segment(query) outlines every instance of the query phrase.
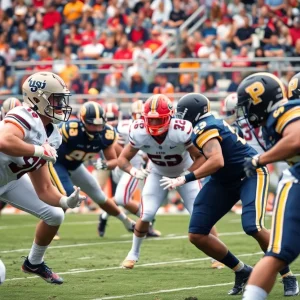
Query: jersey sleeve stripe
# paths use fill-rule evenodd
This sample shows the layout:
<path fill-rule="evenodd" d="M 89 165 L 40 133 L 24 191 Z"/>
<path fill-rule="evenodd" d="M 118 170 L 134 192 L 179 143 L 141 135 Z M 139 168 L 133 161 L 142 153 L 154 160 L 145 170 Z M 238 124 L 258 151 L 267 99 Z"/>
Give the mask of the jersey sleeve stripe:
<path fill-rule="evenodd" d="M 52 163 L 50 161 L 48 164 L 49 174 L 50 172 L 50 177 L 52 182 L 56 187 L 59 191 L 61 194 L 66 195 L 66 192 L 54 167 Z"/>
<path fill-rule="evenodd" d="M 28 130 L 31 130 L 31 127 L 29 123 L 22 117 L 16 114 L 7 114 L 5 117 L 5 119 L 13 119 L 15 120 L 23 126 L 21 127 L 23 127 Z"/>
<path fill-rule="evenodd" d="M 4 122 L 6 123 L 10 123 L 14 125 L 19 128 L 22 132 L 25 137 L 25 131 L 23 127 L 18 123 L 12 120 L 6 120 L 5 118 Z"/>
<path fill-rule="evenodd" d="M 282 133 L 284 128 L 288 125 L 288 123 L 295 119 L 299 119 L 300 117 L 300 108 L 298 107 L 297 107 L 290 110 L 285 113 L 280 117 L 279 116 L 278 121 L 275 129 L 277 133 L 281 134 Z"/>
<path fill-rule="evenodd" d="M 217 129 L 211 129 L 202 134 L 196 139 L 196 143 L 199 148 L 202 148 L 205 144 L 205 143 L 211 139 L 216 137 L 222 140 Z"/>
<path fill-rule="evenodd" d="M 64 138 L 67 139 L 69 138 L 69 136 L 66 129 L 66 124 L 63 124 L 61 128 L 62 132 Z"/>

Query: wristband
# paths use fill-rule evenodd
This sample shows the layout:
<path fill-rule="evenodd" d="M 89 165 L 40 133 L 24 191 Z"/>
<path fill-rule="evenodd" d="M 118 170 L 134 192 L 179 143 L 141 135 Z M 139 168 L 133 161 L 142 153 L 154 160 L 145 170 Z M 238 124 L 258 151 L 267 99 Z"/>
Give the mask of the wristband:
<path fill-rule="evenodd" d="M 42 157 L 44 152 L 44 148 L 42 146 L 34 145 L 34 152 L 33 156 L 36 157 Z"/>
<path fill-rule="evenodd" d="M 194 172 L 190 172 L 190 173 L 184 176 L 185 178 L 186 183 L 189 182 L 197 180 L 197 178 L 195 176 Z"/>

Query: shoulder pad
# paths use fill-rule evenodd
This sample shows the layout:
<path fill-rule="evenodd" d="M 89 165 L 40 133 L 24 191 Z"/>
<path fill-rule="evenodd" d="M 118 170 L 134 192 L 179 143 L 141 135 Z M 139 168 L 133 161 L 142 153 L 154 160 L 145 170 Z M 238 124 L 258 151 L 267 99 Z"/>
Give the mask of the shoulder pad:
<path fill-rule="evenodd" d="M 49 144 L 56 149 L 58 149 L 62 142 L 62 136 L 58 127 L 54 124 L 53 125 L 54 130 L 53 131 L 48 139 L 49 139 Z"/>
<path fill-rule="evenodd" d="M 192 123 L 186 120 L 179 119 L 175 118 L 172 118 L 169 127 L 169 136 L 171 140 L 177 143 L 190 144 L 191 144 L 191 138 L 192 132 L 193 126 L 192 128 Z"/>
<path fill-rule="evenodd" d="M 103 141 L 107 147 L 114 143 L 117 138 L 117 136 L 116 129 L 110 125 L 106 124 L 103 131 L 102 132 L 102 137 Z"/>
<path fill-rule="evenodd" d="M 18 106 L 9 111 L 6 115 L 4 119 L 4 122 L 8 122 L 12 123 L 18 127 L 24 134 L 24 137 L 28 136 L 29 132 L 38 125 L 40 119 L 37 113 L 30 108 L 28 107 L 22 106 Z"/>
<path fill-rule="evenodd" d="M 63 140 L 66 141 L 70 139 L 75 138 L 77 137 L 81 129 L 82 124 L 81 123 L 79 120 L 69 120 L 69 121 L 62 123 L 59 126 L 60 131 L 62 135 Z"/>
<path fill-rule="evenodd" d="M 145 127 L 144 120 L 142 119 L 137 119 L 139 120 L 135 120 L 131 125 L 129 131 L 129 140 L 131 145 L 136 148 L 141 148 L 145 143 L 146 139 L 148 139 L 149 135 Z"/>

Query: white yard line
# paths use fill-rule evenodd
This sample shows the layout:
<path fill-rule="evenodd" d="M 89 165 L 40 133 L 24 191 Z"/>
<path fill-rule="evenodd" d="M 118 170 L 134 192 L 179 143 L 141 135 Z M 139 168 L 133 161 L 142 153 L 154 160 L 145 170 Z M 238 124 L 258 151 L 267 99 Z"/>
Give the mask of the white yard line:
<path fill-rule="evenodd" d="M 220 287 L 224 286 L 233 285 L 234 283 L 235 282 L 231 282 L 227 283 L 217 284 L 210 285 L 206 285 L 189 287 L 185 287 L 173 289 L 165 290 L 154 291 L 150 292 L 133 294 L 129 295 L 125 295 L 113 296 L 106 297 L 93 299 L 94 300 L 100 300 L 119 299 L 129 298 L 133 297 L 150 295 L 157 294 L 170 293 L 188 290 L 191 290 L 205 288 Z"/>
<path fill-rule="evenodd" d="M 120 241 L 100 242 L 89 243 L 73 244 L 67 245 L 51 246 L 47 249 L 50 250 L 54 249 L 71 248 L 82 247 L 100 245 L 101 245 L 124 244 L 133 242 L 132 241 L 131 239 L 129 240 Z M 183 239 L 187 238 L 187 235 L 179 235 L 181 236 L 162 237 L 160 238 L 146 239 L 146 241 L 159 241 L 170 240 Z M 30 251 L 30 248 L 22 249 L 4 250 L 0 251 L 0 254 L 13 253 L 19 252 Z M 219 233 L 219 236 L 244 235 L 242 234 L 246 234 L 242 231 L 243 232 L 231 232 Z"/>
<path fill-rule="evenodd" d="M 158 262 L 142 264 L 137 264 L 134 268 L 149 267 L 163 265 L 179 264 L 195 262 L 202 261 L 210 260 L 212 258 L 208 257 L 203 257 L 205 258 L 200 258 L 188 259 L 182 260 Z M 93 269 L 86 269 L 72 270 L 65 272 L 58 272 L 59 275 L 71 275 L 81 273 L 86 273 L 111 270 L 117 270 L 122 268 L 120 266 L 116 266 L 114 267 L 103 268 Z M 28 277 L 16 278 L 6 279 L 6 281 L 12 281 L 25 280 L 29 279 L 40 278 L 37 276 L 32 276 Z M 237 255 L 239 257 L 244 257 L 260 255 L 264 252 L 257 252 L 255 253 L 249 253 Z M 126 272 L 131 272 L 128 270 L 123 270 Z"/>

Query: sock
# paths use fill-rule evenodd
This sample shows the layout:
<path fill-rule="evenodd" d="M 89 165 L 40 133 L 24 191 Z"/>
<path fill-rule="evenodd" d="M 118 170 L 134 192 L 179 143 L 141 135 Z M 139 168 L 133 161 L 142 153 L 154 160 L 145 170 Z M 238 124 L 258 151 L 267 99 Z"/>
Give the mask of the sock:
<path fill-rule="evenodd" d="M 134 214 L 139 218 L 140 218 L 141 212 L 141 205 L 139 205 L 139 207 L 136 213 Z"/>
<path fill-rule="evenodd" d="M 48 247 L 49 246 L 40 246 L 33 242 L 33 244 L 29 254 L 28 257 L 29 262 L 33 265 L 37 265 L 42 263 L 43 262 L 43 258 L 46 251 Z"/>
<path fill-rule="evenodd" d="M 109 216 L 107 212 L 103 212 L 101 215 L 101 217 L 103 220 L 107 220 Z"/>
<path fill-rule="evenodd" d="M 125 213 L 121 212 L 120 214 L 115 217 L 117 218 L 123 222 L 123 221 L 127 219 L 127 215 L 126 217 Z"/>
<path fill-rule="evenodd" d="M 127 259 L 132 260 L 138 260 L 140 253 L 140 249 L 142 242 L 144 238 L 145 237 L 138 237 L 134 234 L 133 233 L 133 238 L 132 247 L 130 251 L 127 256 Z"/>
<path fill-rule="evenodd" d="M 293 275 L 289 267 L 290 266 L 287 266 L 279 272 L 282 277 L 285 277 Z"/>
<path fill-rule="evenodd" d="M 245 291 L 243 295 L 243 300 L 254 300 L 252 299 L 259 300 L 263 300 L 267 299 L 267 295 L 268 295 L 266 291 L 261 288 L 257 286 L 251 285 L 247 285 L 245 289 Z"/>
<path fill-rule="evenodd" d="M 221 260 L 219 261 L 231 269 L 233 269 L 235 271 L 240 271 L 244 266 L 244 264 L 240 261 L 229 251 L 228 252 L 225 257 Z"/>
<path fill-rule="evenodd" d="M 133 224 L 132 220 L 128 219 L 128 218 L 123 212 L 121 213 L 120 214 L 116 216 L 124 225 L 127 230 L 132 230 L 133 226 Z"/>

